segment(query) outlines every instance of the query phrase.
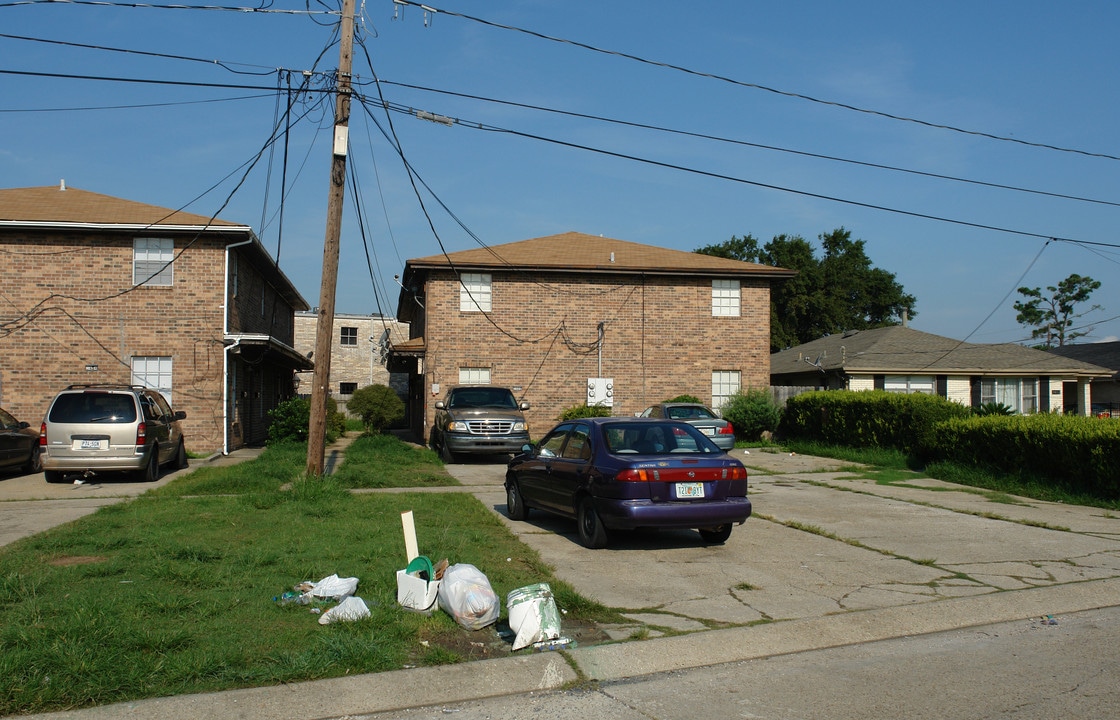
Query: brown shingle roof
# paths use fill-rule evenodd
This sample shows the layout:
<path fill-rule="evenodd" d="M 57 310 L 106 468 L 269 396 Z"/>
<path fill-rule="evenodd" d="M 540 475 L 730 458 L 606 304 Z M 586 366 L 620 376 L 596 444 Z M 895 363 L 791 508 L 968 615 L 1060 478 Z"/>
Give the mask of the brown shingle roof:
<path fill-rule="evenodd" d="M 575 232 L 557 234 L 499 245 L 413 259 L 406 264 L 412 269 L 430 269 L 454 267 L 461 270 L 485 269 L 490 270 L 510 269 L 531 270 L 673 274 L 720 274 L 744 276 L 763 276 L 775 279 L 792 277 L 797 271 L 684 251 L 668 249 L 627 241 Z"/>
<path fill-rule="evenodd" d="M 869 374 L 915 373 L 932 374 L 1006 374 L 1029 375 L 1055 374 L 1100 377 L 1111 374 L 1106 368 L 1011 343 L 995 344 L 973 344 L 927 333 L 901 326 L 888 327 L 828 336 L 771 355 L 771 375 L 798 374 L 816 367 L 822 370 Z"/>
<path fill-rule="evenodd" d="M 117 225 L 146 227 L 155 226 L 245 228 L 239 224 L 73 188 L 62 189 L 60 185 L 43 187 L 0 189 L 0 225 Z"/>

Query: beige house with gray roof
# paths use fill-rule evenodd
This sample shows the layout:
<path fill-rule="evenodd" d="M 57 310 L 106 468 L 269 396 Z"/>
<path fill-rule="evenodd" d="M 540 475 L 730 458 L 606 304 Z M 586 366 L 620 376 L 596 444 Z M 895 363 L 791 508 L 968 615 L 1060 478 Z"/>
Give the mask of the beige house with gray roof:
<path fill-rule="evenodd" d="M 413 429 L 425 439 L 433 417 L 433 404 L 451 385 L 492 384 L 509 387 L 532 407 L 526 416 L 534 439 L 551 427 L 563 410 L 584 403 L 608 405 L 613 415 L 632 415 L 657 402 L 683 394 L 693 395 L 716 407 L 741 388 L 769 385 L 770 284 L 795 275 L 795 271 L 580 233 L 570 232 L 494 246 L 407 260 L 396 317 L 410 326 L 410 338 L 391 346 L 389 370 L 409 372 Z"/>
<path fill-rule="evenodd" d="M 770 355 L 770 383 L 775 386 L 792 386 L 824 389 L 879 390 L 936 394 L 970 407 L 997 401 L 1021 413 L 1048 412 L 1090 414 L 1090 382 L 1113 375 L 1107 368 L 1010 343 L 1000 344 L 975 344 L 926 333 L 902 325 L 828 336 Z"/>
<path fill-rule="evenodd" d="M 248 226 L 60 185 L 0 190 L 0 404 L 24 421 L 38 424 L 56 392 L 70 384 L 135 384 L 158 388 L 177 410 L 187 411 L 184 429 L 188 452 L 209 453 L 263 442 L 267 437 L 268 411 L 293 394 L 293 372 L 312 368 L 312 362 L 294 350 L 294 312 L 309 307 Z"/>

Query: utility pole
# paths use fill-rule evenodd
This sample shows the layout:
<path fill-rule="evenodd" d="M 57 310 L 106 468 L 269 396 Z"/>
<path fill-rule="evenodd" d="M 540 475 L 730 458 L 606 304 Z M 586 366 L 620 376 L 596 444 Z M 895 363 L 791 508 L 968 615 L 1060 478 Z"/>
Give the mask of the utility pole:
<path fill-rule="evenodd" d="M 317 318 L 314 360 L 315 364 L 310 413 L 306 475 L 316 477 L 323 475 L 324 466 L 327 402 L 329 388 L 341 224 L 346 174 L 346 161 L 351 94 L 351 80 L 355 0 L 343 0 L 340 30 L 340 52 L 337 87 L 334 134 L 324 249 L 319 310 Z"/>

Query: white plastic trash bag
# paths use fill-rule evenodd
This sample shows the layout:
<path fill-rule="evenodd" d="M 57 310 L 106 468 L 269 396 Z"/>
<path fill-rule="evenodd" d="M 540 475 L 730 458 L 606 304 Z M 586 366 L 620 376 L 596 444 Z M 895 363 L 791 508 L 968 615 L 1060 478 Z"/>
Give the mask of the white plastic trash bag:
<path fill-rule="evenodd" d="M 559 638 L 561 631 L 560 615 L 549 585 L 545 582 L 512 590 L 507 596 L 507 605 L 510 628 L 517 634 L 512 649 L 516 651 L 530 645 Z"/>
<path fill-rule="evenodd" d="M 339 578 L 337 574 L 333 574 L 315 583 L 310 583 L 310 594 L 317 598 L 333 600 L 339 600 L 353 595 L 356 590 L 359 581 L 357 577 L 345 578 Z"/>
<path fill-rule="evenodd" d="M 334 622 L 359 620 L 370 616 L 370 611 L 364 601 L 358 597 L 351 596 L 346 598 L 336 606 L 331 608 L 321 615 L 318 620 L 319 624 L 325 625 Z"/>
<path fill-rule="evenodd" d="M 444 573 L 438 591 L 438 605 L 446 612 L 461 626 L 469 630 L 478 630 L 496 622 L 500 615 L 500 601 L 485 575 L 474 566 L 469 564 L 456 564 L 449 567 Z"/>

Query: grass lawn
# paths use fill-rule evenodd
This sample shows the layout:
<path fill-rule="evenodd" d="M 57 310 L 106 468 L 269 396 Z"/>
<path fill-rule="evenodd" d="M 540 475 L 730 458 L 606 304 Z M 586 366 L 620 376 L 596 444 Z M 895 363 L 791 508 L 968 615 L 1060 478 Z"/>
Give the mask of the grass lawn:
<path fill-rule="evenodd" d="M 0 715 L 70 709 L 143 698 L 291 682 L 470 660 L 452 647 L 474 647 L 463 637 L 496 635 L 494 627 L 470 634 L 439 610 L 428 616 L 404 610 L 395 601 L 395 571 L 406 564 L 400 512 L 412 510 L 421 552 L 434 560 L 473 564 L 485 573 L 502 603 L 510 589 L 548 581 L 566 614 L 564 622 L 618 620 L 614 612 L 581 598 L 472 495 L 460 493 L 350 494 L 350 487 L 425 487 L 455 484 L 432 451 L 413 447 L 389 437 L 361 437 L 351 444 L 339 472 L 325 479 L 305 480 L 306 444 L 270 446 L 257 460 L 226 468 L 202 468 L 133 500 L 106 507 L 85 518 L 0 548 Z M 280 605 L 272 599 L 302 581 L 316 581 L 332 574 L 359 578 L 357 593 L 372 610 L 368 620 L 320 625 L 312 606 Z"/>

